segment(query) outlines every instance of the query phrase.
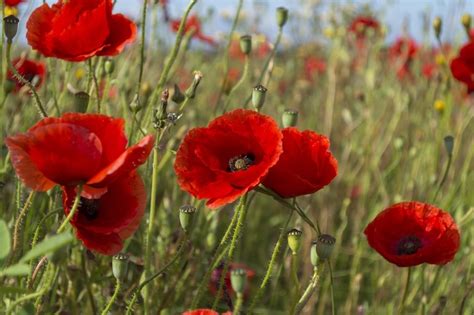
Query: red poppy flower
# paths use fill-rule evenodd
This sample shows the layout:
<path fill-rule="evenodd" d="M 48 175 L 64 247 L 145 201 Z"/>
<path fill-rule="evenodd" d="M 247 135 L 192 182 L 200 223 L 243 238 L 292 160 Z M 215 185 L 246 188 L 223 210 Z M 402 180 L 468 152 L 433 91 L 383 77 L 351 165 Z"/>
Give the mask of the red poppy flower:
<path fill-rule="evenodd" d="M 178 150 L 174 166 L 180 187 L 198 199 L 208 199 L 207 204 L 210 208 L 216 208 L 232 202 L 259 184 L 261 180 L 267 173 L 270 167 L 276 163 L 282 151 L 281 142 L 281 133 L 275 121 L 270 117 L 248 110 L 238 109 L 218 117 L 205 128 L 196 128 L 189 131 Z"/>
<path fill-rule="evenodd" d="M 295 128 L 291 127 L 282 130 L 283 138 L 283 153 L 276 165 L 272 167 L 263 181 L 264 185 L 286 199 L 287 198 L 314 193 L 330 183 L 337 174 L 337 161 L 329 150 L 330 141 L 327 138 L 312 131 L 307 130 L 302 132 Z"/>
<path fill-rule="evenodd" d="M 219 315 L 219 313 L 211 309 L 196 309 L 198 310 L 187 311 L 182 313 L 182 315 Z M 229 311 L 229 312 L 222 313 L 222 315 L 232 315 L 232 312 Z"/>
<path fill-rule="evenodd" d="M 121 119 L 116 119 L 103 115 L 68 113 L 59 118 L 54 117 L 42 119 L 25 133 L 5 138 L 5 142 L 10 151 L 12 163 L 18 176 L 29 188 L 39 191 L 46 191 L 58 184 L 64 186 L 73 186 L 83 183 L 84 187 L 83 195 L 89 198 L 98 197 L 107 191 L 107 186 L 115 180 L 129 173 L 145 162 L 153 146 L 154 141 L 152 136 L 146 136 L 137 144 L 127 149 L 127 140 L 123 126 L 125 122 Z"/>
<path fill-rule="evenodd" d="M 127 43 L 132 42 L 136 35 L 136 25 L 122 14 L 112 14 L 112 0 L 71 0 L 67 1 L 60 1 L 50 7 L 45 3 L 33 11 L 27 23 L 27 39 L 29 44 L 45 56 L 58 58 L 70 61 L 82 61 L 93 56 L 113 56 L 119 54 Z"/>
<path fill-rule="evenodd" d="M 120 252 L 123 247 L 123 241 L 132 235 L 139 226 L 141 219 L 143 215 L 146 202 L 146 194 L 143 182 L 135 170 L 130 173 L 124 175 L 107 186 L 107 192 L 98 198 L 93 199 L 84 197 L 80 197 L 80 204 L 74 217 L 70 222 L 75 228 L 77 238 L 83 242 L 84 246 L 91 250 L 106 255 L 114 255 Z M 73 186 L 63 187 L 63 202 L 66 216 L 71 209 L 76 196 L 76 192 Z"/>
<path fill-rule="evenodd" d="M 474 41 L 473 41 L 466 44 L 461 48 L 458 56 L 452 60 L 450 66 L 453 77 L 459 81 L 464 83 L 467 87 L 469 93 L 474 92 Z"/>
<path fill-rule="evenodd" d="M 317 57 L 313 56 L 309 56 L 305 59 L 304 64 L 304 69 L 305 79 L 309 81 L 313 81 L 315 77 L 318 73 L 323 73 L 326 69 L 326 65 L 325 61 Z"/>
<path fill-rule="evenodd" d="M 364 232 L 368 240 L 370 246 L 390 262 L 400 267 L 413 266 L 425 263 L 440 265 L 444 265 L 452 260 L 459 248 L 460 240 L 460 235 L 457 227 L 453 219 L 450 214 L 439 209 L 434 206 L 419 202 L 413 201 L 411 202 L 404 202 L 393 205 L 381 212 L 377 216 L 366 228 Z"/>
<path fill-rule="evenodd" d="M 389 53 L 391 57 L 396 58 L 400 58 L 404 60 L 411 59 L 413 59 L 418 51 L 418 45 L 414 39 L 405 37 L 403 38 L 399 38 L 394 42 L 390 48 Z"/>
<path fill-rule="evenodd" d="M 351 32 L 354 33 L 358 37 L 365 37 L 368 30 L 371 29 L 375 31 L 376 31 L 380 28 L 380 24 L 379 23 L 375 18 L 368 16 L 357 16 L 351 23 L 348 29 L 350 33 Z"/>
<path fill-rule="evenodd" d="M 247 279 L 248 284 L 254 278 L 255 274 L 254 270 L 250 268 L 244 264 L 238 263 L 229 263 L 229 267 L 224 280 L 224 284 L 225 292 L 230 295 L 236 294 L 232 288 L 231 281 L 231 273 L 233 270 L 242 269 L 246 271 Z M 223 270 L 223 266 L 221 265 L 213 271 L 209 285 L 209 288 L 212 294 L 217 294 L 219 286 L 220 280 L 221 275 Z M 244 295 L 247 295 L 249 286 L 247 286 Z"/>
<path fill-rule="evenodd" d="M 22 76 L 24 78 L 33 84 L 38 89 L 44 81 L 46 73 L 46 68 L 44 64 L 40 62 L 38 62 L 24 58 L 17 58 L 12 61 L 12 63 L 17 70 Z M 15 87 L 14 91 L 17 92 L 25 85 L 15 78 L 12 71 L 8 69 L 7 75 L 7 79 L 12 81 L 15 83 Z"/>
<path fill-rule="evenodd" d="M 194 32 L 193 37 L 198 39 L 201 41 L 211 45 L 217 45 L 217 44 L 213 38 L 209 36 L 203 34 L 201 26 L 201 22 L 199 18 L 195 15 L 190 15 L 192 16 L 189 16 L 184 27 L 184 33 L 193 32 Z M 173 31 L 176 32 L 180 29 L 179 28 L 181 21 L 180 19 L 173 19 L 170 24 Z"/>
<path fill-rule="evenodd" d="M 19 5 L 21 3 L 25 1 L 26 0 L 4 0 L 4 4 L 7 6 L 11 7 L 15 7 Z"/>
<path fill-rule="evenodd" d="M 438 73 L 436 64 L 431 62 L 426 62 L 428 63 L 423 64 L 422 68 L 422 72 L 423 76 L 427 79 L 432 79 Z"/>

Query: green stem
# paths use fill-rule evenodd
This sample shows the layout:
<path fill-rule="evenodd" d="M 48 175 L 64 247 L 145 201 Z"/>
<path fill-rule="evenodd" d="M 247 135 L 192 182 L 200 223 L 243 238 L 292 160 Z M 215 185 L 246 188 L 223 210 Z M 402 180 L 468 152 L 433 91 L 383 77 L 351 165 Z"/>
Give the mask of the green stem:
<path fill-rule="evenodd" d="M 291 275 L 293 283 L 293 293 L 292 301 L 290 306 L 291 312 L 290 310 L 290 314 L 293 314 L 294 311 L 297 303 L 300 292 L 299 291 L 299 281 L 297 273 L 297 253 L 292 253 L 291 256 Z"/>
<path fill-rule="evenodd" d="M 434 196 L 433 198 L 433 202 L 435 202 L 441 189 L 445 182 L 447 178 L 448 173 L 450 169 L 452 161 L 452 154 L 449 154 L 448 159 L 447 165 L 446 166 L 445 171 L 441 180 L 438 186 Z"/>
<path fill-rule="evenodd" d="M 108 303 L 103 310 L 101 314 L 102 315 L 107 315 L 109 311 L 117 297 L 121 287 L 121 282 L 117 280 L 114 292 Z"/>
<path fill-rule="evenodd" d="M 142 19 L 141 24 L 142 25 L 141 30 L 140 54 L 140 59 L 139 74 L 137 83 L 137 87 L 136 94 L 139 95 L 143 76 L 144 65 L 145 55 L 145 41 L 146 31 L 145 33 L 146 27 L 147 5 L 148 1 L 143 1 L 142 15 Z"/>
<path fill-rule="evenodd" d="M 274 247 L 271 258 L 267 267 L 265 275 L 262 281 L 258 290 L 254 296 L 249 308 L 248 313 L 251 314 L 254 308 L 261 297 L 268 282 L 269 282 L 271 275 L 273 271 L 273 267 L 279 252 L 285 235 L 286 235 L 286 231 L 292 216 L 294 212 L 291 211 L 285 224 L 282 228 L 280 232 L 279 237 Z"/>
<path fill-rule="evenodd" d="M 237 293 L 237 298 L 235 306 L 233 312 L 234 315 L 239 315 L 241 314 L 241 310 L 243 303 L 243 293 L 239 292 L 241 293 Z"/>
<path fill-rule="evenodd" d="M 21 224 L 27 212 L 27 211 L 31 204 L 35 193 L 33 190 L 28 196 L 15 222 L 13 237 L 11 258 L 12 257 L 13 258 L 19 242 L 19 237 L 21 226 Z"/>
<path fill-rule="evenodd" d="M 404 314 L 405 302 L 408 295 L 408 293 L 410 286 L 411 277 L 412 271 L 412 267 L 408 267 L 405 285 L 403 291 L 398 311 L 398 315 Z"/>
<path fill-rule="evenodd" d="M 245 56 L 245 60 L 244 69 L 242 75 L 239 80 L 232 88 L 230 91 L 225 104 L 223 108 L 223 112 L 225 113 L 232 99 L 232 94 L 233 96 L 234 92 L 238 90 L 238 89 L 243 83 L 246 79 L 248 75 L 249 63 L 249 56 L 247 55 Z"/>
<path fill-rule="evenodd" d="M 307 303 L 310 298 L 312 295 L 318 284 L 319 279 L 319 275 L 317 267 L 314 267 L 314 269 L 312 277 L 306 289 L 301 297 L 298 301 L 293 314 L 299 314 Z"/>
<path fill-rule="evenodd" d="M 77 190 L 75 199 L 71 210 L 66 218 L 60 226 L 57 231 L 57 233 L 61 233 L 65 228 L 67 224 L 68 224 L 75 214 L 79 206 L 80 202 L 81 195 L 82 189 L 82 185 L 79 185 Z"/>
<path fill-rule="evenodd" d="M 20 82 L 28 87 L 30 92 L 33 96 L 35 101 L 34 102 L 35 105 L 42 118 L 48 117 L 48 116 L 37 93 L 35 88 L 30 81 L 26 80 L 17 70 L 15 66 L 16 65 L 12 65 L 10 53 L 11 55 L 11 48 L 12 44 L 9 40 L 7 43 L 6 56 L 8 65 L 10 69 L 14 74 L 15 78 L 19 80 Z"/>
<path fill-rule="evenodd" d="M 336 314 L 335 307 L 335 303 L 334 288 L 333 277 L 332 268 L 330 260 L 327 260 L 328 270 L 329 268 L 330 284 L 331 303 L 331 314 L 334 315 Z"/>
<path fill-rule="evenodd" d="M 92 58 L 89 58 L 88 61 L 88 66 L 93 83 L 97 100 L 96 102 L 97 108 L 97 112 L 100 113 L 101 111 L 101 102 L 99 86 L 97 78 L 95 71 L 95 69 L 92 62 Z M 91 94 L 91 90 L 90 93 L 88 94 Z"/>

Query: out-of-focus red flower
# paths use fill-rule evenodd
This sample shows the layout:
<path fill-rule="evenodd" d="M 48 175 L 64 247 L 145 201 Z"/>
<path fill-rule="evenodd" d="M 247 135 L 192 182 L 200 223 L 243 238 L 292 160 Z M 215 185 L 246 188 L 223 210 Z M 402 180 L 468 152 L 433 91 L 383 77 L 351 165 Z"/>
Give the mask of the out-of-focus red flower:
<path fill-rule="evenodd" d="M 47 191 L 56 185 L 69 186 L 84 184 L 84 194 L 87 198 L 91 195 L 102 195 L 107 191 L 106 187 L 116 179 L 128 174 L 145 162 L 153 146 L 154 140 L 152 136 L 146 136 L 137 144 L 126 149 L 127 140 L 124 130 L 124 119 L 116 119 L 103 115 L 68 113 L 60 117 L 44 118 L 32 127 L 25 133 L 15 135 L 6 138 L 5 142 L 11 153 L 11 160 L 18 176 L 27 187 L 37 191 Z"/>
<path fill-rule="evenodd" d="M 262 41 L 256 42 L 254 39 L 252 45 L 256 46 L 252 48 L 252 52 L 251 54 L 260 59 L 262 59 L 266 57 L 271 51 L 271 46 L 269 42 L 265 39 Z M 239 40 L 232 40 L 229 49 L 229 55 L 231 59 L 238 60 L 244 60 L 245 58 L 245 54 L 241 51 L 240 44 Z"/>
<path fill-rule="evenodd" d="M 27 22 L 27 40 L 32 47 L 47 57 L 53 57 L 70 61 L 82 61 L 93 56 L 113 56 L 119 54 L 127 43 L 132 42 L 136 36 L 136 25 L 122 14 L 112 14 L 112 0 L 70 0 L 66 1 L 60 1 L 50 7 L 46 3 L 34 10 Z"/>
<path fill-rule="evenodd" d="M 246 271 L 247 277 L 247 284 L 249 284 L 255 275 L 255 271 L 244 264 L 238 263 L 230 263 L 228 270 L 225 277 L 224 288 L 225 292 L 229 295 L 229 297 L 235 294 L 234 290 L 232 289 L 231 280 L 231 273 L 233 270 L 242 269 Z M 223 266 L 220 266 L 214 270 L 211 276 L 211 280 L 209 284 L 209 288 L 212 294 L 216 295 L 218 291 L 220 278 L 223 270 Z M 247 285 L 245 290 L 244 295 L 248 294 L 249 285 Z"/>
<path fill-rule="evenodd" d="M 450 214 L 439 209 L 431 205 L 415 201 L 404 202 L 393 205 L 379 213 L 376 217 L 366 228 L 364 232 L 371 247 L 384 257 L 388 261 L 401 267 L 414 266 L 424 263 L 440 265 L 444 265 L 452 260 L 459 248 L 460 242 L 460 235 L 457 226 Z"/>
<path fill-rule="evenodd" d="M 4 0 L 4 4 L 7 6 L 14 7 L 18 6 L 19 4 L 25 1 L 26 0 Z"/>
<path fill-rule="evenodd" d="M 17 58 L 11 62 L 22 77 L 33 84 L 37 89 L 41 86 L 44 81 L 46 74 L 46 69 L 45 65 L 41 62 L 36 61 L 24 58 Z M 15 78 L 13 72 L 10 70 L 8 70 L 7 75 L 7 79 L 15 83 L 14 91 L 17 92 L 25 85 Z"/>
<path fill-rule="evenodd" d="M 198 310 L 187 311 L 182 313 L 182 315 L 219 315 L 219 313 L 211 309 L 196 309 Z M 229 312 L 222 313 L 221 315 L 232 315 L 232 312 L 229 311 Z"/>
<path fill-rule="evenodd" d="M 463 46 L 460 50 L 459 55 L 453 59 L 450 65 L 451 71 L 454 78 L 459 81 L 464 83 L 467 87 L 468 93 L 474 92 L 474 41 L 471 41 Z"/>
<path fill-rule="evenodd" d="M 282 130 L 283 138 L 283 152 L 277 164 L 272 167 L 263 181 L 264 185 L 275 192 L 282 197 L 287 198 L 314 193 L 330 183 L 337 174 L 337 161 L 329 150 L 329 140 L 324 136 L 308 130 L 302 132 L 295 128 L 291 127 Z"/>
<path fill-rule="evenodd" d="M 313 56 L 307 56 L 309 57 L 305 58 L 304 65 L 304 71 L 305 79 L 309 81 L 313 81 L 316 75 L 322 73 L 324 73 L 326 69 L 326 62 L 323 60 L 317 57 Z"/>
<path fill-rule="evenodd" d="M 194 128 L 188 132 L 178 150 L 174 167 L 180 187 L 198 199 L 208 199 L 207 204 L 210 208 L 216 208 L 232 202 L 259 184 L 270 168 L 277 162 L 282 150 L 281 133 L 276 123 L 272 118 L 250 110 L 237 109 L 215 119 L 206 128 Z"/>
<path fill-rule="evenodd" d="M 123 247 L 123 241 L 131 236 L 137 229 L 143 216 L 146 202 L 146 191 L 142 180 L 135 170 L 121 177 L 107 186 L 107 192 L 98 198 L 92 198 L 80 197 L 80 204 L 75 216 L 70 222 L 75 227 L 77 239 L 80 239 L 87 248 L 105 255 L 114 255 L 120 252 Z M 71 186 L 67 187 L 63 187 L 63 202 L 66 216 L 72 207 L 76 194 L 74 187 Z"/>
<path fill-rule="evenodd" d="M 406 37 L 401 37 L 396 40 L 392 45 L 389 50 L 389 57 L 397 72 L 397 76 L 401 79 L 411 74 L 410 70 L 410 66 L 419 49 L 418 45 L 414 39 Z"/>
<path fill-rule="evenodd" d="M 192 16 L 189 16 L 184 27 L 184 33 L 193 32 L 194 32 L 193 37 L 198 39 L 201 41 L 214 46 L 217 45 L 216 41 L 211 37 L 206 35 L 202 32 L 202 28 L 200 19 L 195 15 L 190 15 Z M 171 27 L 174 32 L 178 32 L 181 21 L 180 19 L 173 19 L 170 23 Z"/>
<path fill-rule="evenodd" d="M 224 93 L 227 94 L 231 91 L 232 87 L 237 83 L 241 75 L 241 71 L 239 68 L 233 67 L 229 69 L 227 76 L 225 80 L 224 89 Z"/>
<path fill-rule="evenodd" d="M 426 62 L 428 63 L 424 63 L 422 67 L 422 73 L 425 78 L 430 79 L 431 79 L 437 74 L 438 70 L 436 64 L 432 62 Z"/>
<path fill-rule="evenodd" d="M 357 38 L 362 38 L 366 36 L 368 30 L 373 30 L 374 32 L 378 31 L 380 27 L 380 23 L 374 18 L 369 16 L 357 16 L 351 23 L 348 29 L 348 31 L 355 34 Z"/>

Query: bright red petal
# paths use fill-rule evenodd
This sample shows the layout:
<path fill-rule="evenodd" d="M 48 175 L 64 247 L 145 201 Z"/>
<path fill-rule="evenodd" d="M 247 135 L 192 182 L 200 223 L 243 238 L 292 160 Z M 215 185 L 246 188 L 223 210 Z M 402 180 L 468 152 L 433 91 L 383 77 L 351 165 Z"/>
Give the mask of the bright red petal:
<path fill-rule="evenodd" d="M 26 36 L 29 44 L 32 48 L 37 50 L 46 56 L 52 56 L 52 39 L 50 35 L 53 26 L 51 22 L 53 20 L 59 9 L 60 6 L 54 5 L 50 8 L 48 4 L 44 4 L 39 7 L 33 11 L 28 20 L 27 25 L 27 32 Z"/>
<path fill-rule="evenodd" d="M 130 20 L 121 14 L 112 15 L 110 22 L 110 27 L 112 31 L 107 39 L 106 39 L 104 48 L 97 52 L 97 56 L 113 56 L 119 54 L 123 49 L 125 45 L 134 41 L 136 37 L 137 29 L 136 25 Z"/>
<path fill-rule="evenodd" d="M 86 230 L 80 229 L 76 229 L 76 234 L 77 238 L 81 240 L 86 248 L 104 255 L 113 255 L 117 254 L 122 250 L 123 246 L 123 242 L 119 235 L 114 233 L 110 234 L 102 234 L 96 233 Z"/>

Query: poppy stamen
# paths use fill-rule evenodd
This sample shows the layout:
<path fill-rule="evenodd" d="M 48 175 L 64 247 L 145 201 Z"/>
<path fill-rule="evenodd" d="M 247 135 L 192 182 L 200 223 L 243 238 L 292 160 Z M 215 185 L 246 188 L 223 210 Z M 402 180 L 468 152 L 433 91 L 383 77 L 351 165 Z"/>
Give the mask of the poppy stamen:
<path fill-rule="evenodd" d="M 404 255 L 408 255 L 415 254 L 422 246 L 421 242 L 419 238 L 415 236 L 407 236 L 399 241 L 397 248 L 397 253 L 399 256 Z"/>
<path fill-rule="evenodd" d="M 252 165 L 254 164 L 255 158 L 253 154 L 251 153 L 246 153 L 248 154 L 244 154 L 236 156 L 230 159 L 228 163 L 228 171 L 233 172 L 239 171 L 246 170 Z"/>
<path fill-rule="evenodd" d="M 97 199 L 89 199 L 81 197 L 80 200 L 79 212 L 85 216 L 88 220 L 93 220 L 97 218 L 99 214 L 99 200 Z"/>

